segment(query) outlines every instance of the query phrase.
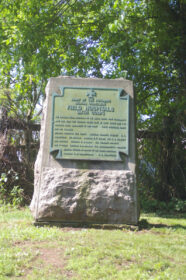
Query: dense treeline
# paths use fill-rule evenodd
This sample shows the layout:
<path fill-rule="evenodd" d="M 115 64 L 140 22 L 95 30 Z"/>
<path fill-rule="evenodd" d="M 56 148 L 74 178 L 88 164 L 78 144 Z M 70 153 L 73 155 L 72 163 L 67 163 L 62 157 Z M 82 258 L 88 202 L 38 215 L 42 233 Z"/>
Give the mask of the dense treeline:
<path fill-rule="evenodd" d="M 28 124 L 38 122 L 44 96 L 44 88 L 49 77 L 61 75 L 73 75 L 83 77 L 96 77 L 115 78 L 124 77 L 133 80 L 136 94 L 137 114 L 137 130 L 146 130 L 154 132 L 154 138 L 145 137 L 138 141 L 138 183 L 140 191 L 146 199 L 168 201 L 175 199 L 186 199 L 186 187 L 184 147 L 186 92 L 185 88 L 186 78 L 186 1 L 146 0 L 141 1 L 105 0 L 101 1 L 93 0 L 8 0 L 2 0 L 0 4 L 0 65 L 1 103 L 6 110 L 6 117 L 15 119 Z M 24 154 L 25 166 L 29 166 L 26 175 L 33 167 L 30 145 L 38 139 L 28 128 L 17 135 L 7 135 L 7 145 L 20 144 L 25 143 L 26 147 Z M 2 135 L 8 134 L 5 128 Z M 22 158 L 17 155 L 18 161 Z"/>

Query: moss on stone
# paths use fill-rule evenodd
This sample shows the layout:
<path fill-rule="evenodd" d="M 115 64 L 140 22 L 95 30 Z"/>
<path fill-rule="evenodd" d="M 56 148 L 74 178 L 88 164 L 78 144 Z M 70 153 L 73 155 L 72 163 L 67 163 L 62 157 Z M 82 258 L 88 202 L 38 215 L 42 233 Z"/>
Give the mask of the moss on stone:
<path fill-rule="evenodd" d="M 88 198 L 90 190 L 91 185 L 90 180 L 86 180 L 80 187 L 79 189 L 79 193 L 78 206 L 79 210 L 84 210 L 87 215 L 91 212 Z"/>
<path fill-rule="evenodd" d="M 87 169 L 85 170 L 89 169 L 89 162 L 85 161 L 77 161 L 76 165 L 77 163 L 77 168 L 80 169 Z"/>

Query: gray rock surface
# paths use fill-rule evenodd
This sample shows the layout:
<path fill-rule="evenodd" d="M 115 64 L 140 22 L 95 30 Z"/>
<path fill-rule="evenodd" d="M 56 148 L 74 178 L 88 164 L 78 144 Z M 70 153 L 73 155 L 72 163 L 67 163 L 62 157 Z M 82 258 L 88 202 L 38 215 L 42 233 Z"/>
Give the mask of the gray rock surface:
<path fill-rule="evenodd" d="M 64 169 L 49 168 L 45 168 L 42 173 L 41 184 L 37 217 L 38 221 L 60 221 L 106 223 L 135 223 L 136 221 L 130 219 L 133 215 L 134 197 L 133 191 L 134 187 L 134 177 L 131 171 L 97 170 L 76 169 L 62 168 Z"/>

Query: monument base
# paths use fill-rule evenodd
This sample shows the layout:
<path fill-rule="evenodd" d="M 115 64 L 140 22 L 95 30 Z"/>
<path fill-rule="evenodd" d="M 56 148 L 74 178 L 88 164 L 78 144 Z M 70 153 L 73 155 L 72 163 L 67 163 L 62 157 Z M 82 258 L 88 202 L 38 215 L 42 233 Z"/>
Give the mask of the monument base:
<path fill-rule="evenodd" d="M 49 222 L 34 222 L 33 225 L 37 227 L 43 227 L 45 226 L 52 227 L 54 226 L 60 228 L 69 228 L 82 229 L 80 228 L 88 229 L 92 228 L 94 229 L 113 230 L 123 230 L 138 231 L 140 228 L 140 226 L 138 225 L 118 224 L 101 224 L 103 223 L 97 224 L 93 223 L 89 223 L 81 222 L 83 223 L 69 222 L 53 222 L 47 221 Z"/>
<path fill-rule="evenodd" d="M 135 198 L 134 189 L 135 179 L 133 174 L 131 171 L 123 170 L 88 169 L 62 168 L 43 168 L 40 185 L 40 195 L 36 190 L 30 207 L 37 221 L 45 221 L 87 223 L 120 224 L 137 224 L 138 220 L 135 210 Z M 36 174 L 34 178 L 38 178 Z M 37 199 L 39 194 L 39 202 Z"/>

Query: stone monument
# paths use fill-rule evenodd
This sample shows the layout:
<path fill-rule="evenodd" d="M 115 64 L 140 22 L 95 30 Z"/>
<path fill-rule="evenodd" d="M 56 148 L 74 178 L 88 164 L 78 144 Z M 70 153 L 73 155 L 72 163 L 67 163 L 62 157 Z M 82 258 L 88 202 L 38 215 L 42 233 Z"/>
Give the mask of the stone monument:
<path fill-rule="evenodd" d="M 132 82 L 125 79 L 115 79 L 111 80 L 92 78 L 59 77 L 50 78 L 46 88 L 46 99 L 44 105 L 40 136 L 40 147 L 35 166 L 34 194 L 30 207 L 36 222 L 86 223 L 97 224 L 127 224 L 136 225 L 138 221 L 138 211 L 135 166 L 136 148 L 135 125 L 135 108 Z"/>

